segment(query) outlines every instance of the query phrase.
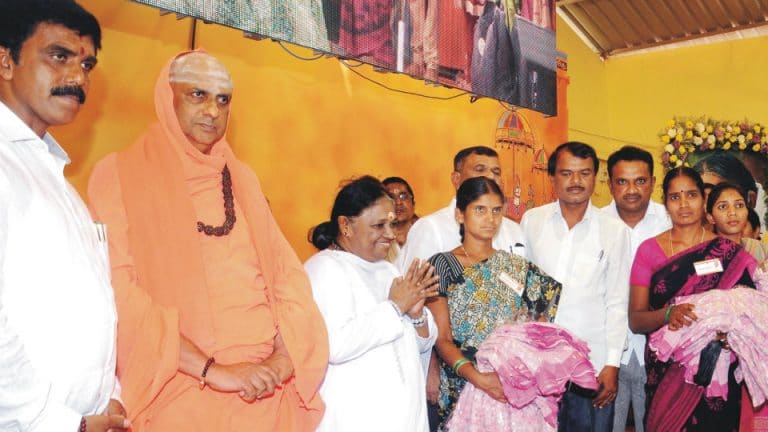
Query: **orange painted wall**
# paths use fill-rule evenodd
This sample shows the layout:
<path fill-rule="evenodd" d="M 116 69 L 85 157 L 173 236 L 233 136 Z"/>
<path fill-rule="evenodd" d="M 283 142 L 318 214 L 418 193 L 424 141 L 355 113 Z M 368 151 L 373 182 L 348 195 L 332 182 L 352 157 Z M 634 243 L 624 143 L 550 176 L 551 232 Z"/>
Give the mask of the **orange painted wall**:
<path fill-rule="evenodd" d="M 380 177 L 398 175 L 408 179 L 416 192 L 417 211 L 423 215 L 444 206 L 453 194 L 449 178 L 454 153 L 463 147 L 480 144 L 493 146 L 497 119 L 506 110 L 496 101 L 483 99 L 471 104 L 468 95 L 445 101 L 391 92 L 357 76 L 331 57 L 310 62 L 295 59 L 274 42 L 248 40 L 237 30 L 199 23 L 195 46 L 204 47 L 223 61 L 231 71 L 236 86 L 228 138 L 236 153 L 258 173 L 275 214 L 286 236 L 303 259 L 315 252 L 306 239 L 307 228 L 327 218 L 340 180 L 367 173 Z M 75 123 L 52 131 L 74 161 L 65 172 L 79 191 L 84 192 L 91 169 L 100 158 L 133 142 L 154 118 L 152 91 L 159 69 L 173 55 L 189 46 L 191 20 L 159 15 L 158 10 L 122 0 L 80 0 L 100 21 L 104 30 L 103 47 L 93 79 L 89 100 Z M 406 76 L 377 73 L 366 65 L 355 70 L 391 87 L 436 97 L 457 95 L 457 90 L 432 87 Z M 550 148 L 566 139 L 567 115 L 546 119 L 536 113 L 523 111 L 538 131 L 542 143 Z M 287 44 L 291 51 L 310 58 L 313 53 Z"/>

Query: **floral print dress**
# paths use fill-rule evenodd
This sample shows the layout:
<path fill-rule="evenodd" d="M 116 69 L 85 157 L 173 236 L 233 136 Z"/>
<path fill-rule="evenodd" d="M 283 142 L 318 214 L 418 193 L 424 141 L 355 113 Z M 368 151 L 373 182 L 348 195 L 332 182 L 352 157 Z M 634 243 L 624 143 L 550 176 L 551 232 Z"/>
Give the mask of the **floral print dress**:
<path fill-rule="evenodd" d="M 502 251 L 497 251 L 487 259 L 465 269 L 451 252 L 435 254 L 429 261 L 435 268 L 440 278 L 439 294 L 447 299 L 454 342 L 464 356 L 474 362 L 477 348 L 493 330 L 504 323 L 532 321 L 536 320 L 552 322 L 555 316 L 562 285 L 524 258 Z M 439 409 L 442 430 L 466 382 L 454 373 L 450 365 L 441 362 Z"/>

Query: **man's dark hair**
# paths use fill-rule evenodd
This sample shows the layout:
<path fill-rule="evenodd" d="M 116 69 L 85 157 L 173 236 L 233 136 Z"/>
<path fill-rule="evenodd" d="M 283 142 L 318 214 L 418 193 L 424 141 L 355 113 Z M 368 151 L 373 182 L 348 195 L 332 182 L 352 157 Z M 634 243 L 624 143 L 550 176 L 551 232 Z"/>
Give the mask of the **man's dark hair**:
<path fill-rule="evenodd" d="M 90 37 L 97 52 L 101 47 L 101 30 L 98 22 L 94 16 L 73 0 L 0 0 L 0 45 L 8 49 L 14 62 L 18 64 L 20 60 L 20 53 L 22 46 L 27 39 L 33 35 L 40 23 L 59 24 L 71 30 L 84 37 Z"/>
<path fill-rule="evenodd" d="M 473 154 L 482 155 L 480 156 L 498 157 L 498 153 L 493 149 L 489 147 L 483 146 L 475 146 L 467 148 L 461 150 L 455 155 L 453 163 L 454 171 L 460 171 L 462 167 L 464 160 L 469 156 Z"/>
<path fill-rule="evenodd" d="M 607 161 L 607 167 L 609 178 L 613 178 L 612 168 L 619 162 L 624 161 L 628 162 L 637 161 L 644 162 L 648 166 L 651 177 L 653 174 L 654 169 L 653 162 L 653 157 L 649 152 L 634 146 L 625 146 L 610 155 Z"/>
<path fill-rule="evenodd" d="M 595 175 L 598 171 L 599 163 L 595 150 L 589 145 L 585 143 L 576 141 L 570 141 L 559 145 L 550 157 L 548 161 L 548 173 L 551 177 L 555 175 L 557 160 L 561 152 L 567 151 L 579 158 L 584 159 L 592 158 Z"/>
<path fill-rule="evenodd" d="M 385 187 L 391 184 L 398 183 L 403 184 L 406 188 L 411 197 L 415 200 L 415 196 L 411 187 L 408 182 L 404 179 L 400 177 L 394 176 L 385 178 L 382 183 Z"/>

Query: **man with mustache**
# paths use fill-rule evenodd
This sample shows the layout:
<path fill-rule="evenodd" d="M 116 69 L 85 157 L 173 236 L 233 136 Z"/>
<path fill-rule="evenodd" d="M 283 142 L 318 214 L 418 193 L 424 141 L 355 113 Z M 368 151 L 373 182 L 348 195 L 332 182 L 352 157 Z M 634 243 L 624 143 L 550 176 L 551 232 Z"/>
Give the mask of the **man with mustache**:
<path fill-rule="evenodd" d="M 0 180 L 0 430 L 29 431 L 119 431 L 128 427 L 119 398 L 120 389 L 115 376 L 115 350 L 116 314 L 103 233 L 92 221 L 83 202 L 63 175 L 64 166 L 70 162 L 66 153 L 47 131 L 49 127 L 72 123 L 85 99 L 101 38 L 100 27 L 95 17 L 73 1 L 0 0 Z"/>
<path fill-rule="evenodd" d="M 611 203 L 602 209 L 604 213 L 624 222 L 630 228 L 630 244 L 632 261 L 640 243 L 671 228 L 671 221 L 664 206 L 650 200 L 655 184 L 653 173 L 653 157 L 649 152 L 633 146 L 625 146 L 609 156 L 607 163 L 609 179 L 609 188 L 613 199 Z M 645 335 L 636 335 L 628 331 L 628 348 L 622 356 L 619 374 L 619 386 L 615 404 L 614 431 L 624 431 L 626 427 L 629 405 L 632 405 L 635 428 L 636 432 L 643 432 L 643 421 L 645 413 L 645 392 L 646 374 L 644 365 Z"/>
<path fill-rule="evenodd" d="M 526 211 L 521 223 L 526 238 L 530 259 L 544 271 L 562 283 L 563 287 L 555 322 L 587 342 L 590 349 L 590 359 L 598 376 L 599 390 L 595 396 L 572 384 L 561 400 L 558 416 L 559 431 L 611 431 L 613 426 L 614 401 L 617 393 L 619 364 L 625 345 L 628 322 L 629 273 L 631 265 L 629 229 L 620 221 L 612 218 L 592 205 L 589 201 L 595 186 L 595 177 L 599 164 L 595 151 L 589 145 L 578 142 L 567 142 L 556 148 L 548 162 L 548 172 L 558 201 Z"/>
<path fill-rule="evenodd" d="M 312 298 L 309 281 L 298 258 L 278 228 L 252 169 L 235 157 L 225 137 L 234 87 L 229 72 L 216 58 L 202 51 L 182 52 L 170 60 L 157 79 L 154 99 L 158 118 L 132 146 L 97 163 L 87 190 L 93 213 L 109 226 L 113 284 L 120 321 L 118 328 L 118 370 L 133 431 L 242 431 L 255 429 L 269 431 L 314 431 L 324 410 L 317 392 L 328 362 L 328 340 L 322 318 Z"/>

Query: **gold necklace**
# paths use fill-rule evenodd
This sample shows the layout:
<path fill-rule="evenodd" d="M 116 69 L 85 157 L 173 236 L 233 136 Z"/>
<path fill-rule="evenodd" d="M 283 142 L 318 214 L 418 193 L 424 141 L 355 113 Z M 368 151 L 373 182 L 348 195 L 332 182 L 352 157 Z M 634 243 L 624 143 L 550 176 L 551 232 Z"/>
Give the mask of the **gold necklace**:
<path fill-rule="evenodd" d="M 464 254 L 471 264 L 472 263 L 474 262 L 466 250 L 463 244 L 460 244 L 461 248 Z"/>
<path fill-rule="evenodd" d="M 672 239 L 672 233 L 671 235 L 672 230 L 671 229 L 668 233 L 669 241 L 669 247 L 671 252 L 671 256 L 675 256 L 675 252 Z M 699 243 L 703 242 L 703 238 L 705 233 L 705 229 L 701 226 L 701 234 Z M 688 245 L 688 247 L 694 246 L 692 245 Z M 685 250 L 686 248 L 682 249 Z"/>

